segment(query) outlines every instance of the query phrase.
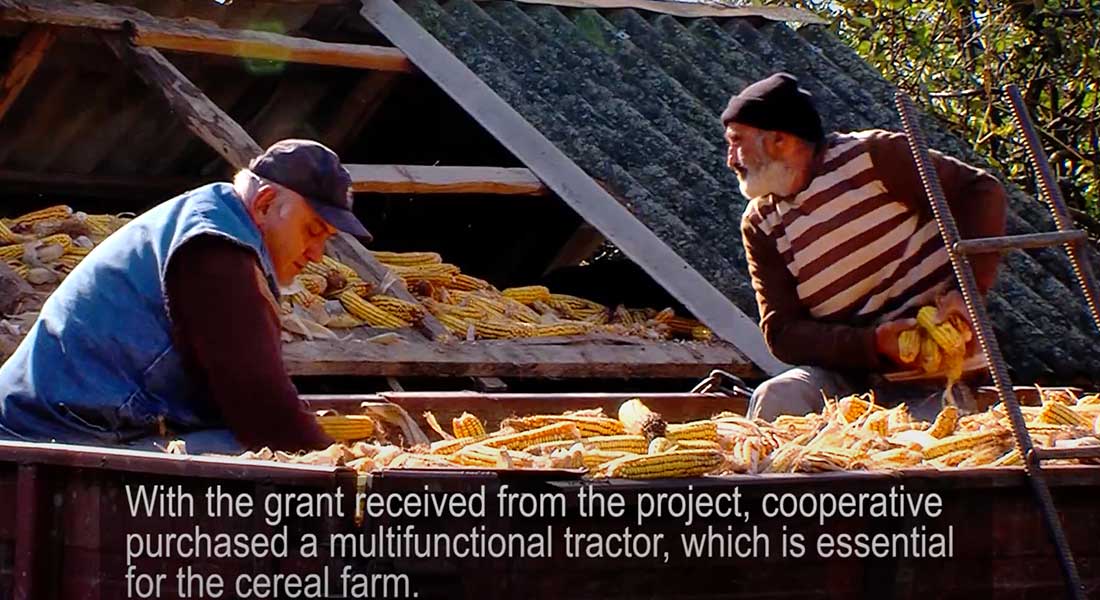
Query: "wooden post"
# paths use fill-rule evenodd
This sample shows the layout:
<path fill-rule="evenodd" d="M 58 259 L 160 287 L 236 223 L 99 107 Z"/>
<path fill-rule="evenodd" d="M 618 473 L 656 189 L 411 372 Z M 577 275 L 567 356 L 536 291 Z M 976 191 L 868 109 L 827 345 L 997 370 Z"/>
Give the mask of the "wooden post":
<path fill-rule="evenodd" d="M 122 61 L 132 67 L 143 80 L 162 95 L 176 114 L 182 118 L 189 129 L 208 144 L 235 168 L 246 168 L 250 160 L 263 151 L 244 129 L 212 101 L 158 51 L 152 48 L 136 47 L 121 33 L 102 33 L 101 38 Z"/>
<path fill-rule="evenodd" d="M 52 28 L 45 26 L 35 26 L 23 35 L 18 46 L 14 52 L 8 70 L 0 81 L 0 120 L 14 103 L 41 63 L 47 51 L 57 37 Z"/>

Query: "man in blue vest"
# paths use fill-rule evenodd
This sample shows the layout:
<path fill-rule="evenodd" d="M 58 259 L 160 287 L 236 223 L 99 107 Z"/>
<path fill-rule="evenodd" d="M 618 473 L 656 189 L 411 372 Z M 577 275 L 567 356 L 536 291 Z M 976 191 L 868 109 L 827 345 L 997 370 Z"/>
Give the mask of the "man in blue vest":
<path fill-rule="evenodd" d="M 176 438 L 186 440 L 189 452 L 233 452 L 263 446 L 291 450 L 325 447 L 330 441 L 301 402 L 282 362 L 278 305 L 279 285 L 288 285 L 309 261 L 321 258 L 325 243 L 338 229 L 369 240 L 369 233 L 351 212 L 350 175 L 330 148 L 308 140 L 284 140 L 273 145 L 228 183 L 213 183 L 175 197 L 134 219 L 94 249 L 49 297 L 32 329 L 0 371 L 0 439 L 157 448 Z"/>

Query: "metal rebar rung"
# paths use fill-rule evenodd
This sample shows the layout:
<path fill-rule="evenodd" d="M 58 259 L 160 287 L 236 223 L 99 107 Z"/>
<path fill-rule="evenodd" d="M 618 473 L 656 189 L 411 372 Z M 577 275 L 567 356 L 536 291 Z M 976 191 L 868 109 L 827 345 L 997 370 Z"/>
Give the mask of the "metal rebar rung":
<path fill-rule="evenodd" d="M 999 252 L 1014 249 L 1039 248 L 1079 242 L 1087 239 L 1087 233 L 1082 230 L 1068 230 L 1063 231 L 972 239 L 958 241 L 952 246 L 955 253 L 966 255 Z"/>
<path fill-rule="evenodd" d="M 979 346 L 988 359 L 989 369 L 1001 401 L 1006 408 L 1012 427 L 1016 448 L 1025 459 L 1026 473 L 1051 540 L 1056 550 L 1069 597 L 1079 600 L 1084 600 L 1085 596 L 1079 573 L 1043 473 L 1040 456 L 1035 450 L 1009 377 L 1007 369 L 969 261 L 965 254 L 949 252 L 949 258 L 970 317 Z M 907 96 L 899 90 L 896 94 L 897 107 L 920 178 L 931 205 L 945 247 L 953 250 L 961 240 L 954 217 L 947 202 L 926 140 L 916 118 L 916 110 Z M 1058 230 L 1065 231 L 1071 228 L 1060 221 Z M 1071 254 L 1075 253 L 1075 245 L 1069 244 Z"/>
<path fill-rule="evenodd" d="M 1037 455 L 1040 460 L 1046 460 L 1092 458 L 1100 458 L 1100 446 L 1084 446 L 1086 447 L 1066 448 L 1034 448 L 1033 450 Z"/>

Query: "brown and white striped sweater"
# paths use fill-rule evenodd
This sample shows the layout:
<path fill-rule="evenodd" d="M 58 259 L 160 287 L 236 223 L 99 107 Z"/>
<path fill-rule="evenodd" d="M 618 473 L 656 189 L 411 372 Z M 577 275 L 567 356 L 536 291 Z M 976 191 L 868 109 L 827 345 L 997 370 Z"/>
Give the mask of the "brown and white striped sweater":
<path fill-rule="evenodd" d="M 874 325 L 911 314 L 955 283 L 953 273 L 904 135 L 875 130 L 854 133 L 830 135 L 818 157 L 812 180 L 803 191 L 787 199 L 770 196 L 751 200 L 742 218 L 742 236 L 759 308 L 761 330 L 774 355 L 788 363 L 843 369 L 876 370 L 883 366 L 874 345 Z M 947 198 L 963 238 L 996 236 L 1004 233 L 1006 196 L 1002 185 L 988 173 L 934 152 L 933 157 Z M 971 260 L 980 289 L 985 292 L 995 281 L 998 255 L 981 255 Z"/>

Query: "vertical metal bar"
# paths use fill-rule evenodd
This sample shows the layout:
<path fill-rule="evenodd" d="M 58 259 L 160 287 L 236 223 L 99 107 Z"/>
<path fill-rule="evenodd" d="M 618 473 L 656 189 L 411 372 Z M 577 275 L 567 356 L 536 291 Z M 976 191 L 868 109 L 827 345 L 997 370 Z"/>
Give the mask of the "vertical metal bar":
<path fill-rule="evenodd" d="M 1013 116 L 1021 133 L 1025 139 L 1029 157 L 1038 179 L 1039 187 L 1053 215 L 1057 227 L 1061 232 L 1074 228 L 1074 223 L 1060 190 L 1055 181 L 1053 171 L 1018 87 L 1013 83 L 1006 87 L 1005 93 L 1011 104 Z M 1095 325 L 1100 331 L 1100 310 L 1098 306 L 1100 295 L 1095 277 L 1085 256 L 1085 242 L 1064 244 L 1075 274 L 1085 296 L 1086 302 Z"/>
<path fill-rule="evenodd" d="M 1060 564 L 1070 597 L 1081 600 L 1085 598 L 1074 558 L 1063 531 L 1041 468 L 1041 463 L 1030 438 L 987 312 L 983 303 L 968 257 L 955 251 L 955 244 L 960 238 L 956 223 L 948 205 L 925 138 L 916 118 L 917 113 L 910 99 L 900 90 L 896 95 L 896 103 L 916 166 L 932 207 L 940 232 L 948 253 L 981 348 L 986 355 L 999 398 L 1006 408 L 1012 425 L 1016 447 L 1025 460 L 1026 472 L 1052 540 L 1057 550 Z"/>

